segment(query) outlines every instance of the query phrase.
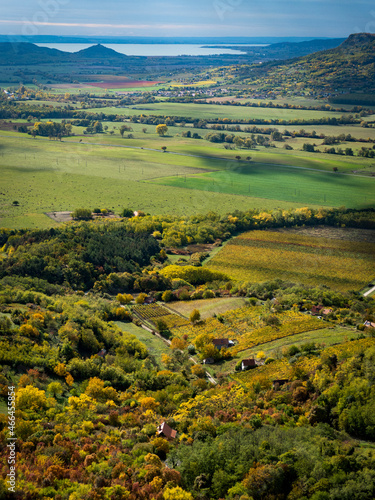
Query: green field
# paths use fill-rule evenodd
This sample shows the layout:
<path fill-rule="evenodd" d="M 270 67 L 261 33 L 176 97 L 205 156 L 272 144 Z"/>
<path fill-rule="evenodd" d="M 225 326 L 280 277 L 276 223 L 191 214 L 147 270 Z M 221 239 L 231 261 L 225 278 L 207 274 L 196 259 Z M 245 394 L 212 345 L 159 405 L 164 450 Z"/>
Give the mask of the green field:
<path fill-rule="evenodd" d="M 375 179 L 330 172 L 318 172 L 305 169 L 297 169 L 290 167 L 251 162 L 228 167 L 229 170 L 196 174 L 190 176 L 166 177 L 152 180 L 151 182 L 175 187 L 261 198 L 279 200 L 287 202 L 300 202 L 304 200 L 305 205 L 342 206 L 357 208 L 370 207 L 375 205 Z"/>
<path fill-rule="evenodd" d="M 139 341 L 146 345 L 147 348 L 150 355 L 154 357 L 159 364 L 161 364 L 161 358 L 162 354 L 169 354 L 170 350 L 169 346 L 162 340 L 158 337 L 152 334 L 146 330 L 131 323 L 125 323 L 118 321 L 114 322 L 124 331 L 132 334 L 136 336 Z"/>
<path fill-rule="evenodd" d="M 0 132 L 0 169 L 2 181 L 0 200 L 1 226 L 6 227 L 48 227 L 57 223 L 45 216 L 44 212 L 57 211 L 71 211 L 80 206 L 110 208 L 118 212 L 127 205 L 153 214 L 162 213 L 190 214 L 207 212 L 211 210 L 227 213 L 236 209 L 244 210 L 251 208 L 268 209 L 304 206 L 306 202 L 302 193 L 287 201 L 249 193 L 239 194 L 234 190 L 223 193 L 180 186 L 161 186 L 151 180 L 165 176 L 173 179 L 178 173 L 181 183 L 186 176 L 227 168 L 227 162 L 220 157 L 225 153 L 230 160 L 237 152 L 221 150 L 216 147 L 199 149 L 191 147 L 196 141 L 188 139 L 180 144 L 180 152 L 199 156 L 205 154 L 211 156 L 199 157 L 167 154 L 157 151 L 114 146 L 138 144 L 153 147 L 164 143 L 154 134 L 143 134 L 142 138 L 131 140 L 103 136 L 83 139 L 86 143 L 79 143 L 79 138 L 65 139 L 61 142 L 41 138 L 33 139 L 29 136 L 12 132 Z M 238 166 L 236 161 L 230 161 L 230 165 Z M 18 201 L 20 206 L 13 206 L 13 201 Z M 173 137 L 174 144 L 179 139 Z M 224 169 L 222 175 L 228 175 Z"/>
<path fill-rule="evenodd" d="M 182 301 L 167 304 L 167 308 L 188 318 L 190 314 L 194 309 L 198 309 L 201 315 L 201 319 L 205 319 L 214 315 L 221 314 L 233 309 L 240 308 L 246 304 L 246 299 L 239 297 L 231 297 L 227 298 L 201 299 L 200 300 Z"/>
<path fill-rule="evenodd" d="M 121 108 L 117 107 L 111 107 L 105 108 L 105 113 L 109 114 L 140 115 L 153 115 L 186 117 L 206 119 L 213 118 L 246 119 L 251 119 L 256 118 L 268 120 L 293 120 L 297 119 L 302 120 L 320 119 L 326 117 L 340 117 L 343 113 L 311 110 L 278 109 L 274 108 L 258 108 L 224 105 L 207 104 L 179 103 L 160 102 L 156 103 L 150 103 L 134 106 Z M 95 113 L 100 112 L 100 108 L 90 108 L 86 111 Z"/>

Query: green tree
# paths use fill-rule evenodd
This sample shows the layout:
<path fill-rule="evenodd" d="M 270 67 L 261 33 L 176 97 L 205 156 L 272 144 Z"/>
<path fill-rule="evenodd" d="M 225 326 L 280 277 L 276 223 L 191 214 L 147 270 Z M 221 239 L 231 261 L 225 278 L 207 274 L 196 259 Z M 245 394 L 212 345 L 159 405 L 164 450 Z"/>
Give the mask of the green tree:
<path fill-rule="evenodd" d="M 134 216 L 134 211 L 132 209 L 128 208 L 124 208 L 121 213 L 120 216 L 123 217 L 130 218 Z"/>
<path fill-rule="evenodd" d="M 63 391 L 63 389 L 60 383 L 61 382 L 54 381 L 56 382 L 52 382 L 48 385 L 47 390 L 53 397 L 56 397 L 56 395 L 61 395 Z"/>
<path fill-rule="evenodd" d="M 71 214 L 73 219 L 77 219 L 81 220 L 90 219 L 92 218 L 92 213 L 90 209 L 81 208 L 77 208 Z"/>

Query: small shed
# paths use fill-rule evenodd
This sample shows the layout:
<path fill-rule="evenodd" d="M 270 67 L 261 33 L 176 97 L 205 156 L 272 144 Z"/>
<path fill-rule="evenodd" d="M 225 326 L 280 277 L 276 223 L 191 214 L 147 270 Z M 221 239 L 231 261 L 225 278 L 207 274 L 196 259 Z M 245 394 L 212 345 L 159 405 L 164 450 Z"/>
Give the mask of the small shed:
<path fill-rule="evenodd" d="M 251 368 L 255 368 L 257 366 L 256 362 L 254 358 L 249 358 L 251 359 L 243 359 L 241 365 L 241 370 L 243 371 Z"/>
<path fill-rule="evenodd" d="M 213 339 L 212 342 L 215 347 L 220 350 L 223 347 L 228 348 L 230 345 L 230 340 L 225 338 L 220 338 L 222 339 Z"/>
<path fill-rule="evenodd" d="M 177 433 L 177 431 L 171 428 L 166 422 L 163 422 L 158 426 L 157 431 L 158 435 L 166 437 L 168 439 L 173 439 L 176 437 Z"/>
<path fill-rule="evenodd" d="M 210 358 L 207 358 L 203 360 L 203 364 L 214 364 L 215 361 L 214 358 L 208 357 Z"/>

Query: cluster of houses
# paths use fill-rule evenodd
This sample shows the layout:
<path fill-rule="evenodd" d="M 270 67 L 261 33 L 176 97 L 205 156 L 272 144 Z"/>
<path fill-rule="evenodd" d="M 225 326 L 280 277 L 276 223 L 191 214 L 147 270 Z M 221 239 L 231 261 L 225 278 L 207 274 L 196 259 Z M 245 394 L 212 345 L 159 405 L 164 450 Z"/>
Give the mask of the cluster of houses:
<path fill-rule="evenodd" d="M 322 305 L 316 305 L 318 306 L 313 306 L 311 310 L 311 314 L 316 316 L 320 319 L 330 314 L 333 310 Z"/>

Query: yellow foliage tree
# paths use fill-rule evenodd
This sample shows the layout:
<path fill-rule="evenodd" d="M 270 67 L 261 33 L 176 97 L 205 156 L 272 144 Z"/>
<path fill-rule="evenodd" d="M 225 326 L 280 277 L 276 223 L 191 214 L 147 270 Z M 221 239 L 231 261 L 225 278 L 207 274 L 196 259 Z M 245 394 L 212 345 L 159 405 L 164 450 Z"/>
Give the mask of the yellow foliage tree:
<path fill-rule="evenodd" d="M 192 366 L 191 369 L 192 374 L 200 378 L 204 378 L 206 377 L 206 373 L 204 369 L 201 365 L 197 364 L 196 364 Z"/>
<path fill-rule="evenodd" d="M 168 129 L 167 125 L 165 124 L 160 124 L 156 126 L 156 132 L 159 136 L 163 136 L 167 133 Z"/>
<path fill-rule="evenodd" d="M 67 372 L 66 367 L 64 363 L 59 363 L 55 366 L 54 370 L 56 374 L 62 377 L 67 375 Z"/>
<path fill-rule="evenodd" d="M 195 347 L 199 350 L 200 350 L 206 345 L 212 344 L 212 340 L 215 338 L 213 334 L 209 333 L 202 333 L 195 338 L 194 343 Z"/>
<path fill-rule="evenodd" d="M 104 403 L 109 400 L 113 400 L 114 401 L 118 400 L 117 391 L 112 387 L 104 387 L 104 381 L 96 377 L 92 377 L 94 378 L 90 378 L 88 385 L 85 392 L 86 395 L 96 400 Z"/>
<path fill-rule="evenodd" d="M 192 497 L 191 493 L 187 492 L 180 487 L 179 486 L 172 488 L 168 488 L 164 491 L 163 495 L 163 499 L 166 500 L 193 500 L 193 495 Z"/>
<path fill-rule="evenodd" d="M 145 293 L 140 293 L 135 300 L 135 303 L 138 304 L 143 304 L 147 296 L 147 294 Z"/>
<path fill-rule="evenodd" d="M 21 326 L 19 331 L 21 335 L 28 337 L 31 337 L 35 338 L 39 336 L 39 331 L 33 326 L 29 324 L 25 324 Z"/>
<path fill-rule="evenodd" d="M 162 354 L 161 359 L 163 364 L 168 368 L 173 362 L 172 357 L 167 354 Z"/>
<path fill-rule="evenodd" d="M 148 410 L 156 410 L 160 404 L 160 403 L 155 400 L 155 398 L 151 397 L 144 397 L 139 400 L 141 407 Z"/>
<path fill-rule="evenodd" d="M 33 386 L 29 385 L 24 388 L 19 389 L 16 394 L 16 408 L 20 410 L 30 410 L 34 411 L 39 410 L 47 406 L 47 400 L 44 389 L 43 391 Z"/>
<path fill-rule="evenodd" d="M 186 346 L 186 341 L 177 337 L 176 337 L 171 340 L 170 348 L 173 350 L 179 350 L 183 351 Z"/>

